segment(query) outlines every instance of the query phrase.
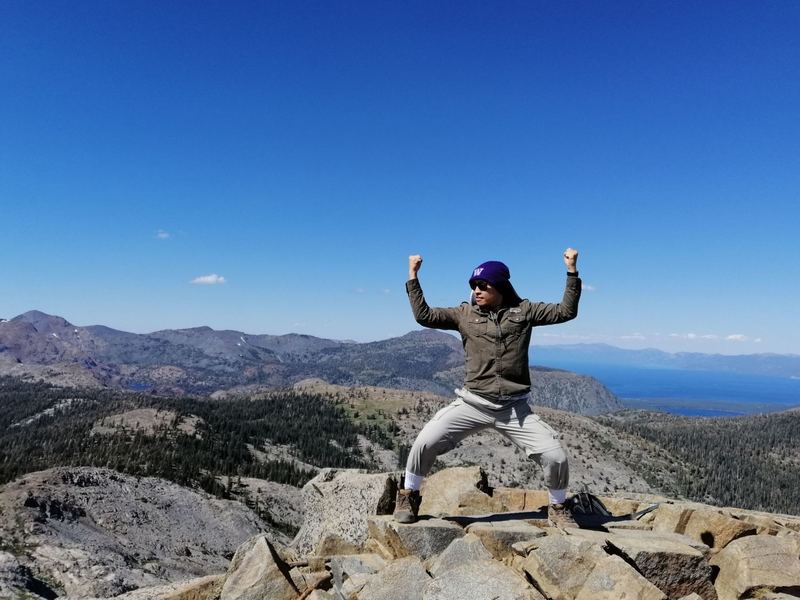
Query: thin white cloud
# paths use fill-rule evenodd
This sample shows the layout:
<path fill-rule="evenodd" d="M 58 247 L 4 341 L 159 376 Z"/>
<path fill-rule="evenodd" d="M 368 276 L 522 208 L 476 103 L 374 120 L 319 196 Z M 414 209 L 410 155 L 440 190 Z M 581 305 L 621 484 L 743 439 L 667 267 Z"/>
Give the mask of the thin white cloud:
<path fill-rule="evenodd" d="M 673 338 L 677 338 L 687 340 L 715 340 L 720 339 L 720 336 L 713 334 L 698 334 L 693 332 L 685 333 L 677 333 L 673 332 L 668 335 L 668 337 Z"/>
<path fill-rule="evenodd" d="M 603 336 L 592 336 L 576 334 L 564 334 L 550 333 L 545 332 L 541 333 L 537 333 L 537 337 L 570 340 L 592 340 L 598 337 L 605 337 Z"/>
<path fill-rule="evenodd" d="M 730 334 L 732 335 L 728 335 L 725 339 L 728 341 L 738 342 L 742 342 L 749 341 L 750 338 L 748 336 L 741 334 Z"/>
<path fill-rule="evenodd" d="M 160 240 L 164 240 L 169 239 L 172 237 L 170 233 L 164 230 L 159 229 L 161 230 L 158 230 L 155 237 Z"/>
<path fill-rule="evenodd" d="M 390 294 L 391 292 L 391 290 L 387 288 L 384 288 L 382 291 L 383 294 L 386 295 Z"/>
<path fill-rule="evenodd" d="M 592 292 L 596 291 L 596 287 L 594 285 L 590 284 L 584 284 L 582 287 L 583 290 L 587 291 Z"/>
<path fill-rule="evenodd" d="M 363 294 L 367 291 L 363 288 L 357 288 L 353 290 L 355 291 L 354 292 L 358 294 Z"/>
<path fill-rule="evenodd" d="M 749 342 L 760 343 L 762 338 L 752 338 L 743 334 L 733 334 L 725 336 L 714 334 L 679 333 L 673 333 L 669 333 L 669 337 L 679 339 L 697 341 L 701 340 L 706 341 L 711 341 L 722 340 L 730 342 Z"/>
<path fill-rule="evenodd" d="M 222 276 L 212 273 L 212 274 L 201 276 L 194 278 L 191 282 L 192 284 L 203 285 L 218 285 L 226 283 L 226 279 Z"/>
<path fill-rule="evenodd" d="M 637 332 L 632 334 L 626 335 L 622 335 L 621 334 L 620 339 L 627 340 L 643 340 L 647 339 L 645 335 L 641 333 Z"/>
<path fill-rule="evenodd" d="M 548 332 L 536 333 L 537 339 L 542 340 L 547 339 L 549 343 L 556 343 L 560 340 L 565 343 L 588 342 L 603 342 L 612 344 L 616 342 L 639 343 L 648 342 L 656 343 L 660 340 L 667 341 L 667 337 L 671 340 L 682 340 L 693 345 L 696 344 L 700 346 L 710 342 L 722 342 L 726 341 L 734 343 L 761 343 L 763 338 L 755 338 L 740 334 L 722 335 L 709 333 L 705 334 L 700 334 L 692 332 L 681 333 L 675 332 L 670 333 L 634 332 L 629 334 L 613 335 L 596 334 L 590 335 L 555 333 Z"/>

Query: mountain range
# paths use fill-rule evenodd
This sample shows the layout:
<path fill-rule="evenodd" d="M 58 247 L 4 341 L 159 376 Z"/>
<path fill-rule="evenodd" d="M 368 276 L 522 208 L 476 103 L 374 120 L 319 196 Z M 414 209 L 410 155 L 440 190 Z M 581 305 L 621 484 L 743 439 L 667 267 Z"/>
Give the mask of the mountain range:
<path fill-rule="evenodd" d="M 460 341 L 451 335 L 432 330 L 415 331 L 399 337 L 367 343 L 331 340 L 305 335 L 255 335 L 229 330 L 218 331 L 207 327 L 158 331 L 146 334 L 130 333 L 99 325 L 78 327 L 61 317 L 31 311 L 0 323 L 0 375 L 31 376 L 64 385 L 119 388 L 168 395 L 208 395 L 228 391 L 247 393 L 263 388 L 287 387 L 305 379 L 318 378 L 332 384 L 348 386 L 370 386 L 432 392 L 449 396 L 463 381 L 463 349 Z M 621 404 L 609 390 L 592 378 L 554 369 L 536 369 L 533 378 L 535 400 L 548 406 L 588 414 L 596 414 L 621 408 Z"/>

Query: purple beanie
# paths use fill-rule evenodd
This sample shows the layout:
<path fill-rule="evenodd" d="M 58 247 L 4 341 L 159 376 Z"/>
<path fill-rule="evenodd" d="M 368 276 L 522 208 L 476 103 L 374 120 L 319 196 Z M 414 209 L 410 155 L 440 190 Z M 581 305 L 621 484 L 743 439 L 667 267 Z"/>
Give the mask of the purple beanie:
<path fill-rule="evenodd" d="M 496 288 L 503 295 L 505 304 L 517 305 L 521 300 L 516 292 L 510 282 L 510 272 L 507 266 L 503 263 L 499 261 L 488 261 L 481 264 L 473 270 L 472 274 L 469 280 L 470 289 L 474 287 L 474 282 L 480 280 L 486 281 Z"/>
<path fill-rule="evenodd" d="M 486 281 L 496 287 L 501 286 L 508 283 L 510 279 L 510 272 L 508 268 L 504 263 L 497 261 L 487 261 L 475 268 L 469 281 L 471 288 L 475 281 L 482 280 Z"/>

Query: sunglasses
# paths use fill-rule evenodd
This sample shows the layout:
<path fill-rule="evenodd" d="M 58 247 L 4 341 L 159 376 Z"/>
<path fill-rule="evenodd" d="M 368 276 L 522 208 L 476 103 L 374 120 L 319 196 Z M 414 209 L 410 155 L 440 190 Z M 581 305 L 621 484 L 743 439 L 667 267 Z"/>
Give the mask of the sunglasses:
<path fill-rule="evenodd" d="M 475 289 L 476 288 L 481 291 L 485 291 L 493 286 L 486 281 L 482 280 L 477 280 L 472 284 L 471 285 L 471 289 Z"/>

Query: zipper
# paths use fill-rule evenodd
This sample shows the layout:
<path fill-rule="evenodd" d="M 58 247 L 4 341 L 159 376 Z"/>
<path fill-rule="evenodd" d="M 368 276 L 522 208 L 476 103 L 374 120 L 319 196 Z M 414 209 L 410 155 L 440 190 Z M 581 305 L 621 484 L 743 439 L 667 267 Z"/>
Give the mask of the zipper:
<path fill-rule="evenodd" d="M 500 324 L 499 313 L 492 311 L 489 312 L 489 317 L 494 323 L 496 327 L 495 359 L 495 376 L 497 388 L 497 395 L 502 396 L 501 387 L 500 373 L 501 357 L 500 347 L 502 342 L 502 333 Z"/>
<path fill-rule="evenodd" d="M 499 314 L 495 312 L 490 312 L 489 317 L 496 326 L 497 332 L 497 339 L 499 344 L 501 338 L 501 329 L 499 319 Z"/>

